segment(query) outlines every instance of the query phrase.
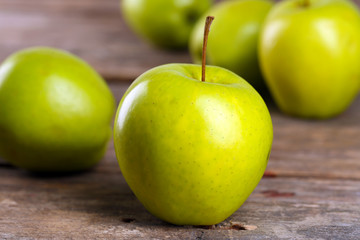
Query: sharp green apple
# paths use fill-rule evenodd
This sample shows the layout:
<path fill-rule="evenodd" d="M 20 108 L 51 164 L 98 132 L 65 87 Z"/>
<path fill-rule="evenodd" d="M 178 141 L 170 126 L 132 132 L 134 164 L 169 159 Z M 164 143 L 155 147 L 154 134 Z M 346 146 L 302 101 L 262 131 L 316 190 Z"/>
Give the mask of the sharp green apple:
<path fill-rule="evenodd" d="M 223 67 L 229 69 L 242 77 L 250 83 L 255 88 L 260 91 L 264 90 L 265 85 L 261 75 L 258 59 L 258 40 L 260 29 L 268 13 L 274 4 L 270 1 L 264 0 L 235 0 L 233 1 L 225 1 L 218 4 L 208 10 L 204 15 L 213 15 L 216 19 L 211 28 L 212 33 L 209 37 L 209 43 L 207 49 L 207 60 L 209 64 Z M 195 26 L 192 32 L 189 47 L 194 63 L 201 63 L 203 31 L 203 18 L 201 18 Z"/>
<path fill-rule="evenodd" d="M 352 2 L 344 0 L 289 0 L 281 2 L 271 10 L 265 22 L 261 35 L 259 45 L 259 55 L 262 69 L 270 90 L 278 106 L 283 112 L 300 117 L 311 118 L 328 118 L 341 113 L 349 106 L 359 91 L 360 85 L 360 17 L 358 9 Z"/>
<path fill-rule="evenodd" d="M 124 17 L 131 28 L 139 35 L 155 46 L 162 48 L 173 49 L 179 49 L 187 47 L 191 31 L 198 18 L 212 5 L 212 0 L 132 0 L 122 0 L 120 6 Z"/>
<path fill-rule="evenodd" d="M 170 223 L 181 225 L 207 225 L 216 224 L 227 218 L 241 206 L 254 189 L 260 180 L 266 167 L 271 147 L 273 135 L 271 119 L 267 108 L 262 98 L 247 82 L 237 75 L 223 68 L 212 66 L 206 67 L 206 82 L 201 82 L 201 66 L 189 64 L 167 64 L 149 70 L 136 79 L 124 95 L 119 105 L 114 125 L 114 141 L 116 154 L 122 173 L 133 192 L 150 213 Z"/>
<path fill-rule="evenodd" d="M 111 121 L 115 108 L 115 102 L 111 92 L 104 81 L 88 64 L 71 54 L 60 50 L 43 47 L 36 47 L 19 51 L 6 59 L 0 67 L 0 156 L 16 166 L 32 171 L 74 171 L 86 169 L 97 163 L 102 157 L 106 149 L 107 143 L 111 134 Z"/>

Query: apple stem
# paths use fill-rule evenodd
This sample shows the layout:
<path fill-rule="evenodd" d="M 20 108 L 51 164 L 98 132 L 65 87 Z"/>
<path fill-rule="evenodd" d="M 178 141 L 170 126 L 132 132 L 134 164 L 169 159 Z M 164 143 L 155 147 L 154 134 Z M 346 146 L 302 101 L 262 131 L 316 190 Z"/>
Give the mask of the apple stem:
<path fill-rule="evenodd" d="M 211 24 L 214 19 L 214 17 L 212 16 L 207 16 L 204 31 L 203 47 L 202 56 L 202 82 L 205 82 L 205 78 L 206 60 L 206 54 L 207 42 L 210 29 Z"/>

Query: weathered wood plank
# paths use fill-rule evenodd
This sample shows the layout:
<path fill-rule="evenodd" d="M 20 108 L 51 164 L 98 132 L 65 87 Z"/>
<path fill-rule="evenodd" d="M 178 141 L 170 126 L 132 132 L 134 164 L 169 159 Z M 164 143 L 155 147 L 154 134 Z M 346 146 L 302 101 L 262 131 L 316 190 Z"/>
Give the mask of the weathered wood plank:
<path fill-rule="evenodd" d="M 165 63 L 184 62 L 192 62 L 187 52 L 169 52 L 153 48 L 134 35 L 125 24 L 121 16 L 119 8 L 119 1 L 80 0 L 75 1 L 69 0 L 54 1 L 38 0 L 34 1 L 20 0 L 0 0 L 0 62 L 13 52 L 26 47 L 43 45 L 65 49 L 81 57 L 91 64 L 99 73 L 109 80 L 132 80 L 148 69 Z"/>
<path fill-rule="evenodd" d="M 360 96 L 347 111 L 336 118 L 323 121 L 308 120 L 292 118 L 283 114 L 272 104 L 270 104 L 270 110 L 273 121 L 274 129 L 274 139 L 272 151 L 268 167 L 269 171 L 282 176 L 297 176 L 302 177 L 307 176 L 327 178 L 333 178 L 360 179 Z"/>
<path fill-rule="evenodd" d="M 135 239 L 148 238 L 194 239 L 198 237 L 205 239 L 229 238 L 274 239 L 280 238 L 297 239 L 358 239 L 360 232 L 360 223 L 358 219 L 360 215 L 360 188 L 359 181 L 347 180 L 320 179 L 276 178 L 264 178 L 258 187 L 242 208 L 224 223 L 211 229 L 191 227 L 178 227 L 167 224 L 148 214 L 136 199 L 126 184 L 114 158 L 110 156 L 92 171 L 79 174 L 64 176 L 38 176 L 14 169 L 8 169 L 0 168 L 0 238 L 63 239 L 67 238 L 82 239 L 107 238 Z M 235 230 L 245 228 L 256 230 Z"/>

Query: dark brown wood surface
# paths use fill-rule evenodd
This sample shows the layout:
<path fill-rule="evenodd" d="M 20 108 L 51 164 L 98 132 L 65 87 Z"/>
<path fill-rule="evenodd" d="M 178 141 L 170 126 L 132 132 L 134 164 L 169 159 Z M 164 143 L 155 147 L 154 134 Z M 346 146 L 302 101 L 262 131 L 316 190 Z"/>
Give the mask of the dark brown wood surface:
<path fill-rule="evenodd" d="M 313 121 L 291 118 L 280 113 L 270 100 L 269 104 L 274 126 L 274 143 L 266 174 L 254 192 L 242 207 L 232 216 L 223 223 L 212 227 L 202 227 L 174 226 L 158 220 L 146 211 L 131 192 L 121 174 L 111 142 L 104 160 L 91 171 L 63 176 L 39 176 L 15 168 L 0 159 L 0 239 L 267 239 L 360 239 L 360 97 L 346 112 L 337 118 L 324 121 Z M 118 102 L 131 82 L 115 80 L 131 80 L 144 71 L 160 64 L 174 62 L 190 62 L 187 52 L 165 52 L 152 48 L 135 37 L 124 24 L 119 13 L 117 1 L 79 0 L 0 0 L 0 62 L 13 51 L 29 46 L 38 45 L 54 46 L 66 49 L 84 58 L 109 80 L 110 85 Z"/>
<path fill-rule="evenodd" d="M 132 80 L 146 70 L 161 64 L 177 62 L 191 62 L 190 56 L 185 52 L 169 52 L 156 49 L 150 46 L 139 39 L 131 32 L 122 19 L 118 0 L 30 0 L 0 0 L 0 62 L 13 52 L 25 47 L 38 46 L 49 46 L 65 49 L 81 57 L 90 63 L 101 74 L 108 80 Z"/>

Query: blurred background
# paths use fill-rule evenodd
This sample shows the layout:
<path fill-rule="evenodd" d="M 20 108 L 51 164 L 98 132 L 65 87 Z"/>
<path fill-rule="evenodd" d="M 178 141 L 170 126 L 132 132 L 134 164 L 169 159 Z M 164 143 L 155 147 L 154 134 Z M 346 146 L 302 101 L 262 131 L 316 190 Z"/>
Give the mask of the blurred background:
<path fill-rule="evenodd" d="M 147 69 L 166 63 L 181 62 L 192 62 L 187 51 L 179 52 L 171 52 L 155 49 L 136 36 L 123 21 L 118 0 L 30 0 L 0 0 L 0 61 L 2 61 L 10 54 L 25 47 L 43 45 L 65 49 L 79 56 L 87 61 L 108 80 L 132 80 L 142 73 Z M 360 0 L 352 0 L 358 4 L 360 4 Z"/>
<path fill-rule="evenodd" d="M 121 16 L 120 5 L 118 0 L 43 0 L 0 0 L 0 61 L 4 60 L 10 54 L 25 47 L 36 46 L 46 46 L 55 47 L 67 50 L 79 56 L 88 62 L 107 80 L 120 80 L 131 81 L 148 69 L 165 63 L 186 62 L 190 63 L 191 59 L 188 51 L 169 51 L 157 49 L 145 42 L 134 34 L 126 24 Z M 356 4 L 360 5 L 360 0 L 353 0 Z M 220 0 L 214 2 L 222 2 Z"/>
<path fill-rule="evenodd" d="M 67 50 L 79 56 L 88 62 L 102 75 L 108 80 L 121 80 L 130 81 L 134 79 L 146 70 L 161 64 L 177 62 L 192 62 L 187 51 L 179 52 L 170 52 L 153 48 L 134 34 L 124 22 L 121 15 L 119 0 L 107 0 L 103 1 L 93 0 L 0 0 L 0 61 L 4 60 L 9 54 L 26 47 L 35 46 L 46 46 L 55 47 Z"/>

